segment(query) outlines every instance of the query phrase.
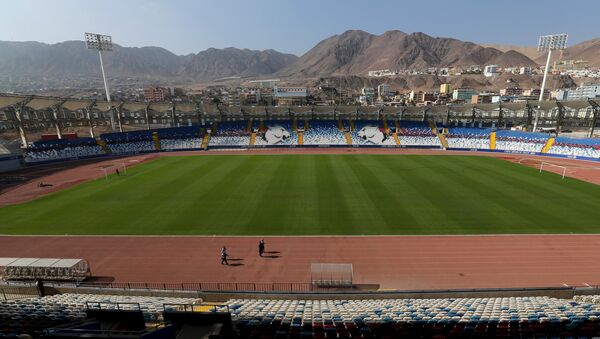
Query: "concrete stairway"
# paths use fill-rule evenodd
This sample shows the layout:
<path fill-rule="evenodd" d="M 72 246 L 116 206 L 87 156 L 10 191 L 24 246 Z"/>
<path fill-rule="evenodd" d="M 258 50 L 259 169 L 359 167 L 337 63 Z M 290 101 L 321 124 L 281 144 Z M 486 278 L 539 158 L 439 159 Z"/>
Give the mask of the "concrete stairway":
<path fill-rule="evenodd" d="M 489 138 L 490 136 L 490 150 L 495 150 L 496 148 L 496 132 L 491 132 Z"/>
<path fill-rule="evenodd" d="M 157 132 L 153 132 L 152 137 L 152 138 L 154 145 L 156 151 L 160 151 L 161 150 L 161 146 L 160 139 Z"/>
<path fill-rule="evenodd" d="M 555 138 L 554 137 L 550 137 L 547 141 L 542 150 L 541 153 L 548 153 L 550 149 L 554 143 L 555 142 Z"/>
<path fill-rule="evenodd" d="M 97 145 L 99 145 L 106 154 L 111 154 L 112 152 L 104 140 L 99 139 L 97 140 L 96 141 Z"/>

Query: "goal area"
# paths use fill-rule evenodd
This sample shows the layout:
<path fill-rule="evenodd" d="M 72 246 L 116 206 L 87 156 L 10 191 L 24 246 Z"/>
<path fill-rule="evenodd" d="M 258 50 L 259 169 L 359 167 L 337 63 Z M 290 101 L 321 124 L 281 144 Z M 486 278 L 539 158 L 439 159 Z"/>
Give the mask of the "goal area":
<path fill-rule="evenodd" d="M 566 175 L 566 172 L 568 168 L 567 166 L 558 165 L 553 163 L 540 160 L 531 158 L 524 158 L 518 161 L 519 164 L 531 167 L 538 169 L 539 173 L 542 173 L 543 171 L 550 172 L 556 174 L 561 175 L 562 179 L 564 179 Z"/>
<path fill-rule="evenodd" d="M 565 177 L 567 167 L 558 165 L 552 163 L 546 162 L 542 162 L 540 163 L 539 172 L 541 173 L 545 170 L 553 173 L 560 174 L 563 180 Z M 554 169 L 556 170 L 551 170 Z"/>

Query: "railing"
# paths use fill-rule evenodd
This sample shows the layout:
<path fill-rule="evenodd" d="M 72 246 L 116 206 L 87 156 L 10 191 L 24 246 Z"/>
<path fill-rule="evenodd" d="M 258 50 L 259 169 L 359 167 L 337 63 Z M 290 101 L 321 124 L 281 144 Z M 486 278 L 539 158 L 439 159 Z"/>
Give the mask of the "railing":
<path fill-rule="evenodd" d="M 0 286 L 0 301 L 12 300 L 31 297 L 38 297 L 38 291 L 36 287 L 32 285 L 28 285 L 26 286 Z"/>
<path fill-rule="evenodd" d="M 479 288 L 457 289 L 415 290 L 379 290 L 379 285 L 328 286 L 319 286 L 306 282 L 287 283 L 247 282 L 200 282 L 196 283 L 120 282 L 85 282 L 81 283 L 65 282 L 45 282 L 45 287 L 64 288 L 82 288 L 128 290 L 188 291 L 203 292 L 242 292 L 301 293 L 379 293 L 383 294 L 390 293 L 409 293 L 413 294 L 430 293 L 512 292 L 567 291 L 581 291 L 600 295 L 600 285 L 595 284 L 573 285 L 566 285 L 550 287 L 504 288 Z M 5 300 L 37 296 L 37 290 L 33 282 L 4 281 L 0 283 L 0 300 Z"/>
<path fill-rule="evenodd" d="M 225 304 L 202 303 L 198 305 L 190 304 L 163 304 L 163 312 L 185 312 L 194 313 L 198 312 L 219 313 L 230 313 L 229 305 Z"/>
<path fill-rule="evenodd" d="M 132 289 L 153 290 L 172 290 L 216 292 L 285 292 L 289 293 L 312 292 L 332 292 L 352 290 L 352 287 L 323 287 L 314 285 L 310 283 L 255 283 L 233 282 L 213 282 L 191 283 L 152 283 L 130 282 L 120 282 L 98 283 L 85 282 L 78 284 L 72 284 L 73 287 L 92 288 Z M 69 284 L 60 284 L 64 286 Z"/>

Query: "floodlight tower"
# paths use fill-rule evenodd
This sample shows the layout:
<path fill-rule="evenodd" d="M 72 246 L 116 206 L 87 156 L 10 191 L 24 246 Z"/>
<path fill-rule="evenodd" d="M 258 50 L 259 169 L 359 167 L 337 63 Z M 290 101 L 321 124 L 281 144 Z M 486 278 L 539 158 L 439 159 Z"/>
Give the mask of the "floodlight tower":
<path fill-rule="evenodd" d="M 112 42 L 112 37 L 108 35 L 97 34 L 93 33 L 85 33 L 85 40 L 87 49 L 98 50 L 99 55 L 100 63 L 107 101 L 111 103 L 111 99 L 109 89 L 107 82 L 104 68 L 103 63 L 102 55 L 102 51 L 112 51 L 113 47 Z M 114 131 L 114 119 L 111 113 L 111 126 Z"/>
<path fill-rule="evenodd" d="M 544 71 L 544 73 L 539 99 L 540 103 L 543 99 L 544 93 L 547 77 L 547 75 L 550 64 L 552 50 L 561 50 L 565 49 L 568 37 L 568 33 L 563 33 L 559 34 L 554 34 L 550 35 L 540 36 L 537 48 L 538 51 L 548 51 L 547 59 Z M 539 115 L 539 110 L 536 114 L 533 130 L 535 132 L 537 128 L 538 119 Z"/>

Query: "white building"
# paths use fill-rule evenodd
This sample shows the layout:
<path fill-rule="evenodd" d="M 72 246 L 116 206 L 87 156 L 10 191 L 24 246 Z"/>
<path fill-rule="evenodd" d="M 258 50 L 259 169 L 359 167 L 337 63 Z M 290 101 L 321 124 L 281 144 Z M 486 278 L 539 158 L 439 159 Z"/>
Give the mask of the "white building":
<path fill-rule="evenodd" d="M 499 66 L 497 65 L 486 65 L 483 72 L 484 76 L 489 77 L 499 74 Z"/>
<path fill-rule="evenodd" d="M 533 74 L 533 72 L 534 68 L 530 66 L 526 66 L 528 67 L 521 67 L 519 73 L 519 74 L 524 75 L 529 75 Z"/>
<path fill-rule="evenodd" d="M 564 90 L 560 90 L 557 96 L 557 100 L 584 100 L 590 98 L 600 98 L 600 83 L 596 83 L 594 84 L 590 84 L 581 86 L 573 90 L 568 89 Z"/>
<path fill-rule="evenodd" d="M 381 98 L 387 97 L 389 95 L 390 91 L 390 86 L 387 84 L 382 84 L 377 87 L 378 95 Z"/>

